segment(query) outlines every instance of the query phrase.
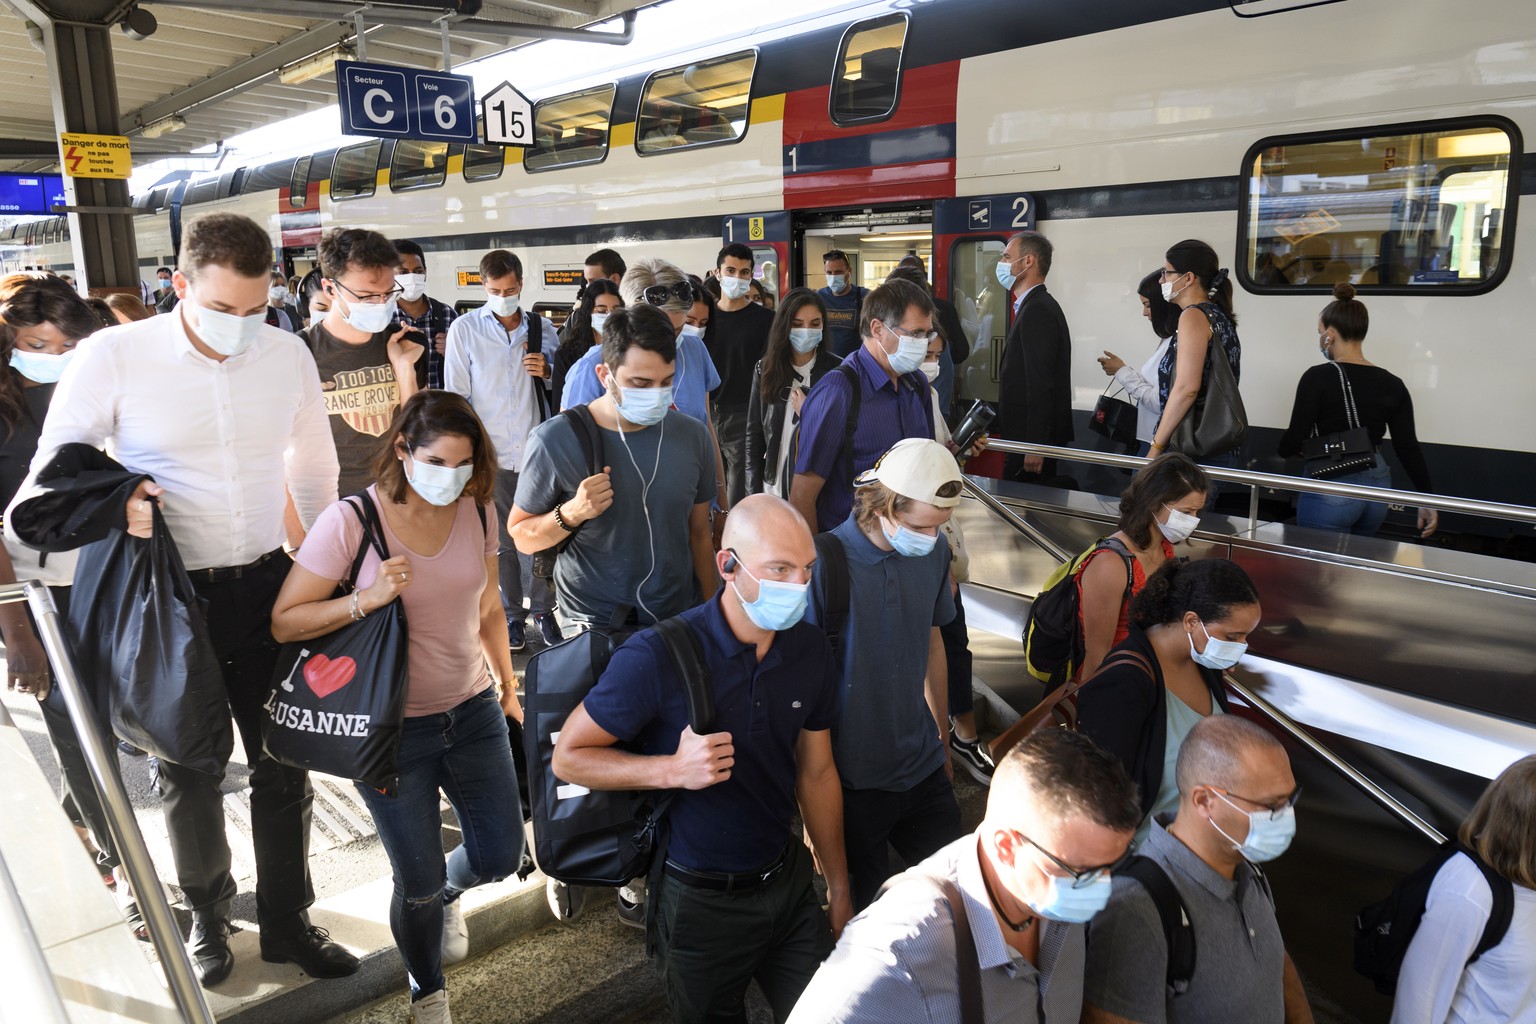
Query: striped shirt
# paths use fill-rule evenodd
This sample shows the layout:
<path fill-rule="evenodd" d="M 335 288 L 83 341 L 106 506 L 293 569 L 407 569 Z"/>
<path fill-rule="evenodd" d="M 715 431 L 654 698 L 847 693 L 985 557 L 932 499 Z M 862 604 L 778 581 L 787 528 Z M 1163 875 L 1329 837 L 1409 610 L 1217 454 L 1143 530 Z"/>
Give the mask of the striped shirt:
<path fill-rule="evenodd" d="M 820 476 L 825 482 L 817 500 L 817 531 L 831 530 L 848 518 L 852 508 L 855 476 L 871 467 L 888 450 L 905 437 L 931 439 L 934 435 L 930 386 L 921 373 L 906 374 L 896 383 L 863 345 L 843 361 L 857 372 L 861 396 L 853 440 L 853 465 L 849 468 L 843 458 L 852 388 L 842 372 L 829 372 L 815 384 L 805 401 L 800 415 L 799 442 L 795 473 Z"/>

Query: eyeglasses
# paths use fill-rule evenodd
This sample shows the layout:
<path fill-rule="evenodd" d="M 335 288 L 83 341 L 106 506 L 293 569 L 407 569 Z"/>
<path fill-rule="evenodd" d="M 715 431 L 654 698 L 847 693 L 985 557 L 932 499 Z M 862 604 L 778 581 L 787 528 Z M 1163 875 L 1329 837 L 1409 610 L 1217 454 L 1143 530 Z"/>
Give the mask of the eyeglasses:
<path fill-rule="evenodd" d="M 1165 279 L 1172 277 L 1182 276 L 1182 272 L 1165 268 L 1163 268 L 1159 271 L 1161 279 Z"/>
<path fill-rule="evenodd" d="M 899 338 L 911 340 L 922 340 L 926 344 L 931 344 L 941 336 L 937 330 L 930 330 L 924 333 L 910 334 L 904 333 L 901 329 L 888 325 L 883 325 Z"/>
<path fill-rule="evenodd" d="M 366 304 L 382 304 L 396 299 L 404 292 L 398 285 L 388 292 L 360 294 L 355 292 L 338 280 L 332 279 L 333 284 L 344 291 L 356 301 Z"/>
<path fill-rule="evenodd" d="M 1058 857 L 1022 833 L 1015 833 L 1046 857 L 1056 866 L 1072 878 L 1071 887 L 1075 889 L 1087 888 L 1124 865 L 1132 855 L 1129 850 L 1114 862 L 1110 864 L 1078 870 L 1070 867 Z"/>
<path fill-rule="evenodd" d="M 642 294 L 643 301 L 647 304 L 654 306 L 666 305 L 669 299 L 686 305 L 693 305 L 693 289 L 690 283 L 685 280 L 669 285 L 656 284 L 645 288 Z"/>
<path fill-rule="evenodd" d="M 1268 810 L 1271 820 L 1276 820 L 1286 811 L 1294 807 L 1301 794 L 1303 787 L 1299 784 L 1289 795 L 1276 804 L 1269 804 L 1238 795 L 1214 786 L 1207 787 L 1215 792 L 1228 798 L 1238 800 Z"/>

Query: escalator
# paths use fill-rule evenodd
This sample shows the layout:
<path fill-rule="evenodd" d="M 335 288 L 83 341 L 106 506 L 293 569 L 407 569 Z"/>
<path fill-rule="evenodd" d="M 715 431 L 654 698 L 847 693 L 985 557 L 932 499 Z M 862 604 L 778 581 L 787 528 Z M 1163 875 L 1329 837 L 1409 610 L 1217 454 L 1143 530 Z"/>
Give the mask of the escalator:
<path fill-rule="evenodd" d="M 1264 616 L 1242 664 L 1231 675 L 1233 707 L 1281 735 L 1305 792 L 1298 809 L 1299 834 L 1289 853 L 1265 868 L 1273 881 L 1287 946 L 1313 992 L 1337 1006 L 1339 1019 L 1385 1022 L 1391 1004 L 1351 969 L 1353 916 L 1358 909 L 1383 897 L 1397 877 L 1426 860 L 1439 836 L 1451 836 L 1491 777 L 1536 748 L 1536 637 L 1528 627 L 1536 610 L 1536 565 L 1208 513 L 1180 555 L 1231 558 L 1248 572 L 1258 588 Z M 1043 698 L 1042 686 L 1024 671 L 1019 640 L 1030 601 L 1060 562 L 1116 530 L 1117 498 L 970 477 L 966 498 L 955 511 L 966 536 L 971 577 L 963 592 L 978 678 L 1009 713 L 1023 713 Z M 1130 466 L 1143 460 L 1002 443 L 993 447 Z M 1536 510 L 1500 506 L 1506 518 L 1536 517 Z M 1255 475 L 1225 471 L 1232 483 Z"/>

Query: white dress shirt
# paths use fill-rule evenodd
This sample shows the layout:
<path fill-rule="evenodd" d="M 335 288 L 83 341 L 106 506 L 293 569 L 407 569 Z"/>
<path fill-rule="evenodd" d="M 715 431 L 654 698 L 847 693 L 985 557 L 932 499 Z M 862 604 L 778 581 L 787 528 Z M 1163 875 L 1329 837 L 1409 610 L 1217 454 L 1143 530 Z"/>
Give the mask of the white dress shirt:
<path fill-rule="evenodd" d="M 536 381 L 523 367 L 530 313 L 525 309 L 516 328 L 509 331 L 486 305 L 455 319 L 449 328 L 445 359 L 444 388 L 466 397 L 484 423 L 494 445 L 500 469 L 521 472 L 527 435 L 544 417 L 536 388 L 544 388 L 547 402 L 549 383 Z M 559 339 L 547 320 L 543 325 L 541 343 L 547 361 Z"/>
<path fill-rule="evenodd" d="M 1162 412 L 1158 386 L 1158 367 L 1172 340 L 1171 336 L 1161 340 L 1156 350 L 1138 371 L 1127 364 L 1114 372 L 1114 378 L 1127 392 L 1137 407 L 1137 440 L 1148 442 L 1152 440 Z"/>
<path fill-rule="evenodd" d="M 221 362 L 203 356 L 191 345 L 179 310 L 103 330 L 81 342 L 54 395 L 30 472 L 33 478 L 61 445 L 79 442 L 102 448 L 130 470 L 149 474 L 165 491 L 161 501 L 167 523 L 187 569 L 245 565 L 284 543 L 285 481 L 305 529 L 337 498 L 338 463 L 314 361 L 300 337 L 263 324 L 249 349 Z"/>

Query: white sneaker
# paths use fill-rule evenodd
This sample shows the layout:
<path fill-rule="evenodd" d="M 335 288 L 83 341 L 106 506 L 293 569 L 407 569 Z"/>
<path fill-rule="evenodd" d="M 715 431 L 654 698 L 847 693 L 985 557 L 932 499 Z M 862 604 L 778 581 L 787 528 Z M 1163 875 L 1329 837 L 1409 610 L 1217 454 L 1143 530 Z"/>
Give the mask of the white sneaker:
<path fill-rule="evenodd" d="M 441 960 L 444 966 L 460 963 L 469 956 L 469 939 L 467 925 L 463 915 L 462 898 L 443 907 L 443 930 Z"/>
<path fill-rule="evenodd" d="M 546 878 L 546 898 L 548 906 L 556 919 L 563 923 L 571 923 L 580 916 L 584 905 L 584 891 L 551 878 Z"/>
<path fill-rule="evenodd" d="M 452 1020 L 446 990 L 439 990 L 411 1004 L 412 1021 L 416 1024 L 451 1024 Z"/>

